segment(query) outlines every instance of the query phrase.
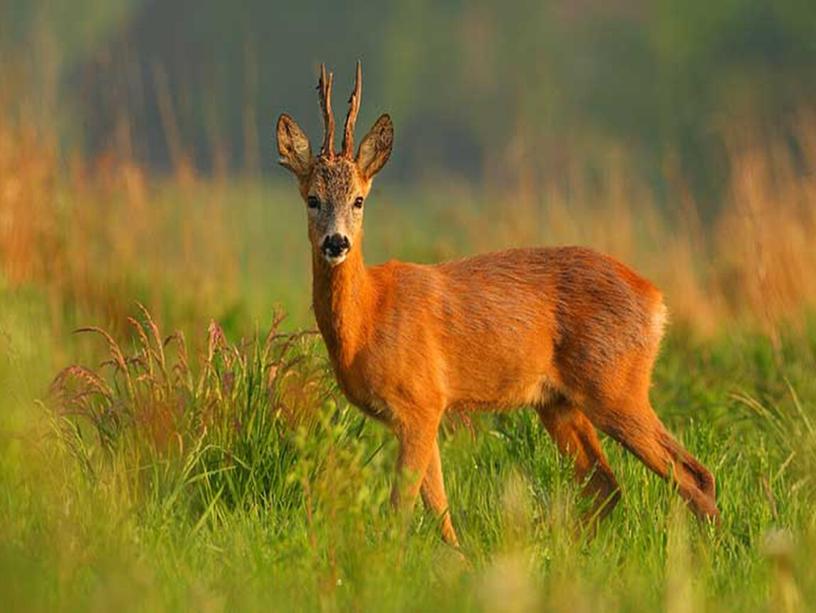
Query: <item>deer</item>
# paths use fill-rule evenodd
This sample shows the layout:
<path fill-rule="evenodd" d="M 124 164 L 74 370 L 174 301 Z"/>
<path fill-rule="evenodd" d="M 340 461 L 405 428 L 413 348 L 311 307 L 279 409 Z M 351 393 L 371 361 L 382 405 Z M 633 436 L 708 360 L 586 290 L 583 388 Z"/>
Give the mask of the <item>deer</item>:
<path fill-rule="evenodd" d="M 321 64 L 317 87 L 323 124 L 323 140 L 318 155 L 313 155 L 309 139 L 291 116 L 281 113 L 276 128 L 279 163 L 293 174 L 306 208 L 312 265 L 312 308 L 339 386 L 348 401 L 395 433 L 399 446 L 391 502 L 396 510 L 410 513 L 419 495 L 438 520 L 444 542 L 459 548 L 445 489 L 437 434 L 444 416 L 451 411 L 513 410 L 533 407 L 560 453 L 572 462 L 576 479 L 591 503 L 588 514 L 598 521 L 609 514 L 621 498 L 620 489 L 599 441 L 598 429 L 616 441 L 662 478 L 672 482 L 692 512 L 705 521 L 719 521 L 714 476 L 672 436 L 655 413 L 649 398 L 652 371 L 668 316 L 662 294 L 652 283 L 615 258 L 581 246 L 517 248 L 428 265 L 394 261 L 367 267 L 363 255 L 363 216 L 373 179 L 391 157 L 395 131 L 389 114 L 381 114 L 354 152 L 354 133 L 362 94 L 362 72 L 358 61 L 339 152 L 334 147 L 335 126 L 331 103 L 333 75 Z"/>

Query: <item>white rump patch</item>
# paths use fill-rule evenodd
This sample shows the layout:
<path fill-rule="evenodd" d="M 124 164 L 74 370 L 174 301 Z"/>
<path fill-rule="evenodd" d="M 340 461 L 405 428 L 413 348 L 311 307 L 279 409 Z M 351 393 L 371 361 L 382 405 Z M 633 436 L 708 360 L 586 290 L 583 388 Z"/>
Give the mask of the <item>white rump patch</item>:
<path fill-rule="evenodd" d="M 661 301 L 656 307 L 652 317 L 651 330 L 650 330 L 652 338 L 659 342 L 663 335 L 666 326 L 668 322 L 668 310 L 664 303 Z"/>

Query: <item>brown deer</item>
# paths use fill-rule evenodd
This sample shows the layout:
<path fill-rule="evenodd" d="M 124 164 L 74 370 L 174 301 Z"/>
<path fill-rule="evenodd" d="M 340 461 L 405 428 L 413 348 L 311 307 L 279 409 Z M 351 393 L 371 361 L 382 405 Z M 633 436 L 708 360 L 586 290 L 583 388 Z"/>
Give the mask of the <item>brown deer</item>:
<path fill-rule="evenodd" d="M 340 153 L 334 150 L 334 120 L 331 107 L 332 76 L 322 65 L 318 86 L 325 132 L 320 153 L 314 157 L 307 137 L 291 117 L 283 113 L 276 124 L 280 163 L 294 174 L 307 209 L 313 272 L 313 309 L 338 381 L 349 401 L 393 430 L 399 441 L 397 476 L 391 498 L 395 506 L 409 510 L 420 492 L 427 507 L 440 517 L 443 539 L 456 546 L 457 539 L 448 511 L 437 433 L 445 411 L 534 407 L 561 453 L 572 459 L 585 493 L 593 498 L 592 517 L 607 515 L 619 500 L 619 487 L 602 450 L 595 427 L 614 438 L 662 478 L 673 479 L 681 495 L 698 517 L 718 519 L 713 475 L 672 437 L 654 412 L 649 399 L 650 377 L 667 317 L 660 291 L 621 262 L 584 247 L 512 249 L 429 266 L 393 261 L 369 268 L 364 264 L 362 244 L 364 204 L 374 177 L 390 158 L 394 128 L 388 114 L 379 117 L 354 154 L 354 130 L 361 100 L 361 69 L 358 62 Z"/>

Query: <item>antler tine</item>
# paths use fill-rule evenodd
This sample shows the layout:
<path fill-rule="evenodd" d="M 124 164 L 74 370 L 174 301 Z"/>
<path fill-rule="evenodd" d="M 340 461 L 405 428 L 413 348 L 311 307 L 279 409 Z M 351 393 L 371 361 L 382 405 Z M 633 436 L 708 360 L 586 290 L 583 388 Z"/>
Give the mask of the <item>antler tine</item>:
<path fill-rule="evenodd" d="M 361 63 L 358 59 L 356 67 L 356 73 L 355 86 L 349 99 L 349 109 L 346 117 L 344 129 L 343 148 L 342 155 L 350 159 L 353 158 L 354 136 L 354 131 L 356 122 L 360 107 L 361 95 Z"/>
<path fill-rule="evenodd" d="M 334 135 L 335 127 L 334 118 L 331 107 L 331 94 L 333 82 L 333 74 L 328 72 L 328 78 L 326 71 L 325 64 L 321 64 L 321 72 L 317 88 L 319 92 L 320 103 L 324 122 L 324 139 L 322 147 L 321 154 L 331 158 L 334 154 Z"/>

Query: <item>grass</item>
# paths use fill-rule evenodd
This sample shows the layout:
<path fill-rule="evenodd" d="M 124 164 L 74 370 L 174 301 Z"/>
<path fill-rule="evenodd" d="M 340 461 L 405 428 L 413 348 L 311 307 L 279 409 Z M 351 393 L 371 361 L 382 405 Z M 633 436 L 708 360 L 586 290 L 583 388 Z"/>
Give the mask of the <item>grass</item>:
<path fill-rule="evenodd" d="M 673 336 L 656 370 L 655 402 L 664 418 L 691 450 L 718 475 L 723 525 L 718 529 L 696 523 L 667 485 L 609 441 L 604 442 L 625 493 L 622 503 L 592 541 L 576 536 L 574 520 L 581 505 L 568 464 L 559 457 L 531 411 L 480 417 L 470 424 L 448 422 L 441 438 L 448 488 L 467 561 L 463 562 L 439 541 L 434 518 L 419 511 L 407 530 L 392 518 L 387 500 L 395 446 L 390 436 L 339 397 L 316 339 L 273 331 L 231 344 L 215 324 L 205 333 L 200 356 L 187 355 L 178 336 L 168 343 L 145 311 L 132 320 L 136 339 L 120 346 L 114 338 L 92 331 L 110 360 L 98 369 L 70 368 L 57 377 L 47 408 L 30 407 L 37 426 L 4 436 L 0 469 L 0 566 L 4 599 L 14 609 L 110 609 L 243 608 L 466 609 L 601 608 L 607 610 L 779 609 L 785 601 L 812 603 L 816 582 L 810 562 L 816 536 L 813 409 L 801 400 L 814 394 L 810 360 L 791 359 L 778 366 L 767 338 L 720 339 L 699 347 Z M 783 350 L 793 357 L 809 354 L 816 338 L 784 339 Z"/>
<path fill-rule="evenodd" d="M 816 329 L 814 295 L 812 177 L 795 175 L 775 149 L 733 151 L 733 196 L 706 225 L 696 219 L 693 203 L 667 210 L 617 162 L 602 181 L 555 178 L 536 191 L 524 186 L 502 191 L 459 185 L 382 188 L 369 200 L 366 252 L 372 262 L 391 257 L 429 261 L 512 244 L 585 243 L 610 251 L 643 270 L 665 288 L 674 319 L 656 368 L 652 400 L 665 422 L 716 476 L 723 522 L 718 529 L 695 522 L 671 488 L 608 439 L 603 442 L 623 489 L 623 501 L 591 540 L 576 533 L 575 522 L 582 506 L 569 464 L 560 457 L 530 410 L 446 421 L 440 439 L 448 491 L 465 561 L 440 542 L 435 519 L 418 509 L 407 527 L 392 516 L 388 500 L 396 447 L 392 436 L 346 403 L 335 385 L 320 338 L 298 332 L 310 326 L 308 252 L 304 220 L 291 185 L 176 176 L 157 180 L 126 161 L 101 170 L 80 159 L 73 167 L 35 137 L 0 132 L 0 390 L 0 598 L 5 610 L 349 609 L 362 610 L 807 610 L 816 600 L 816 572 L 811 562 L 816 546 Z"/>

